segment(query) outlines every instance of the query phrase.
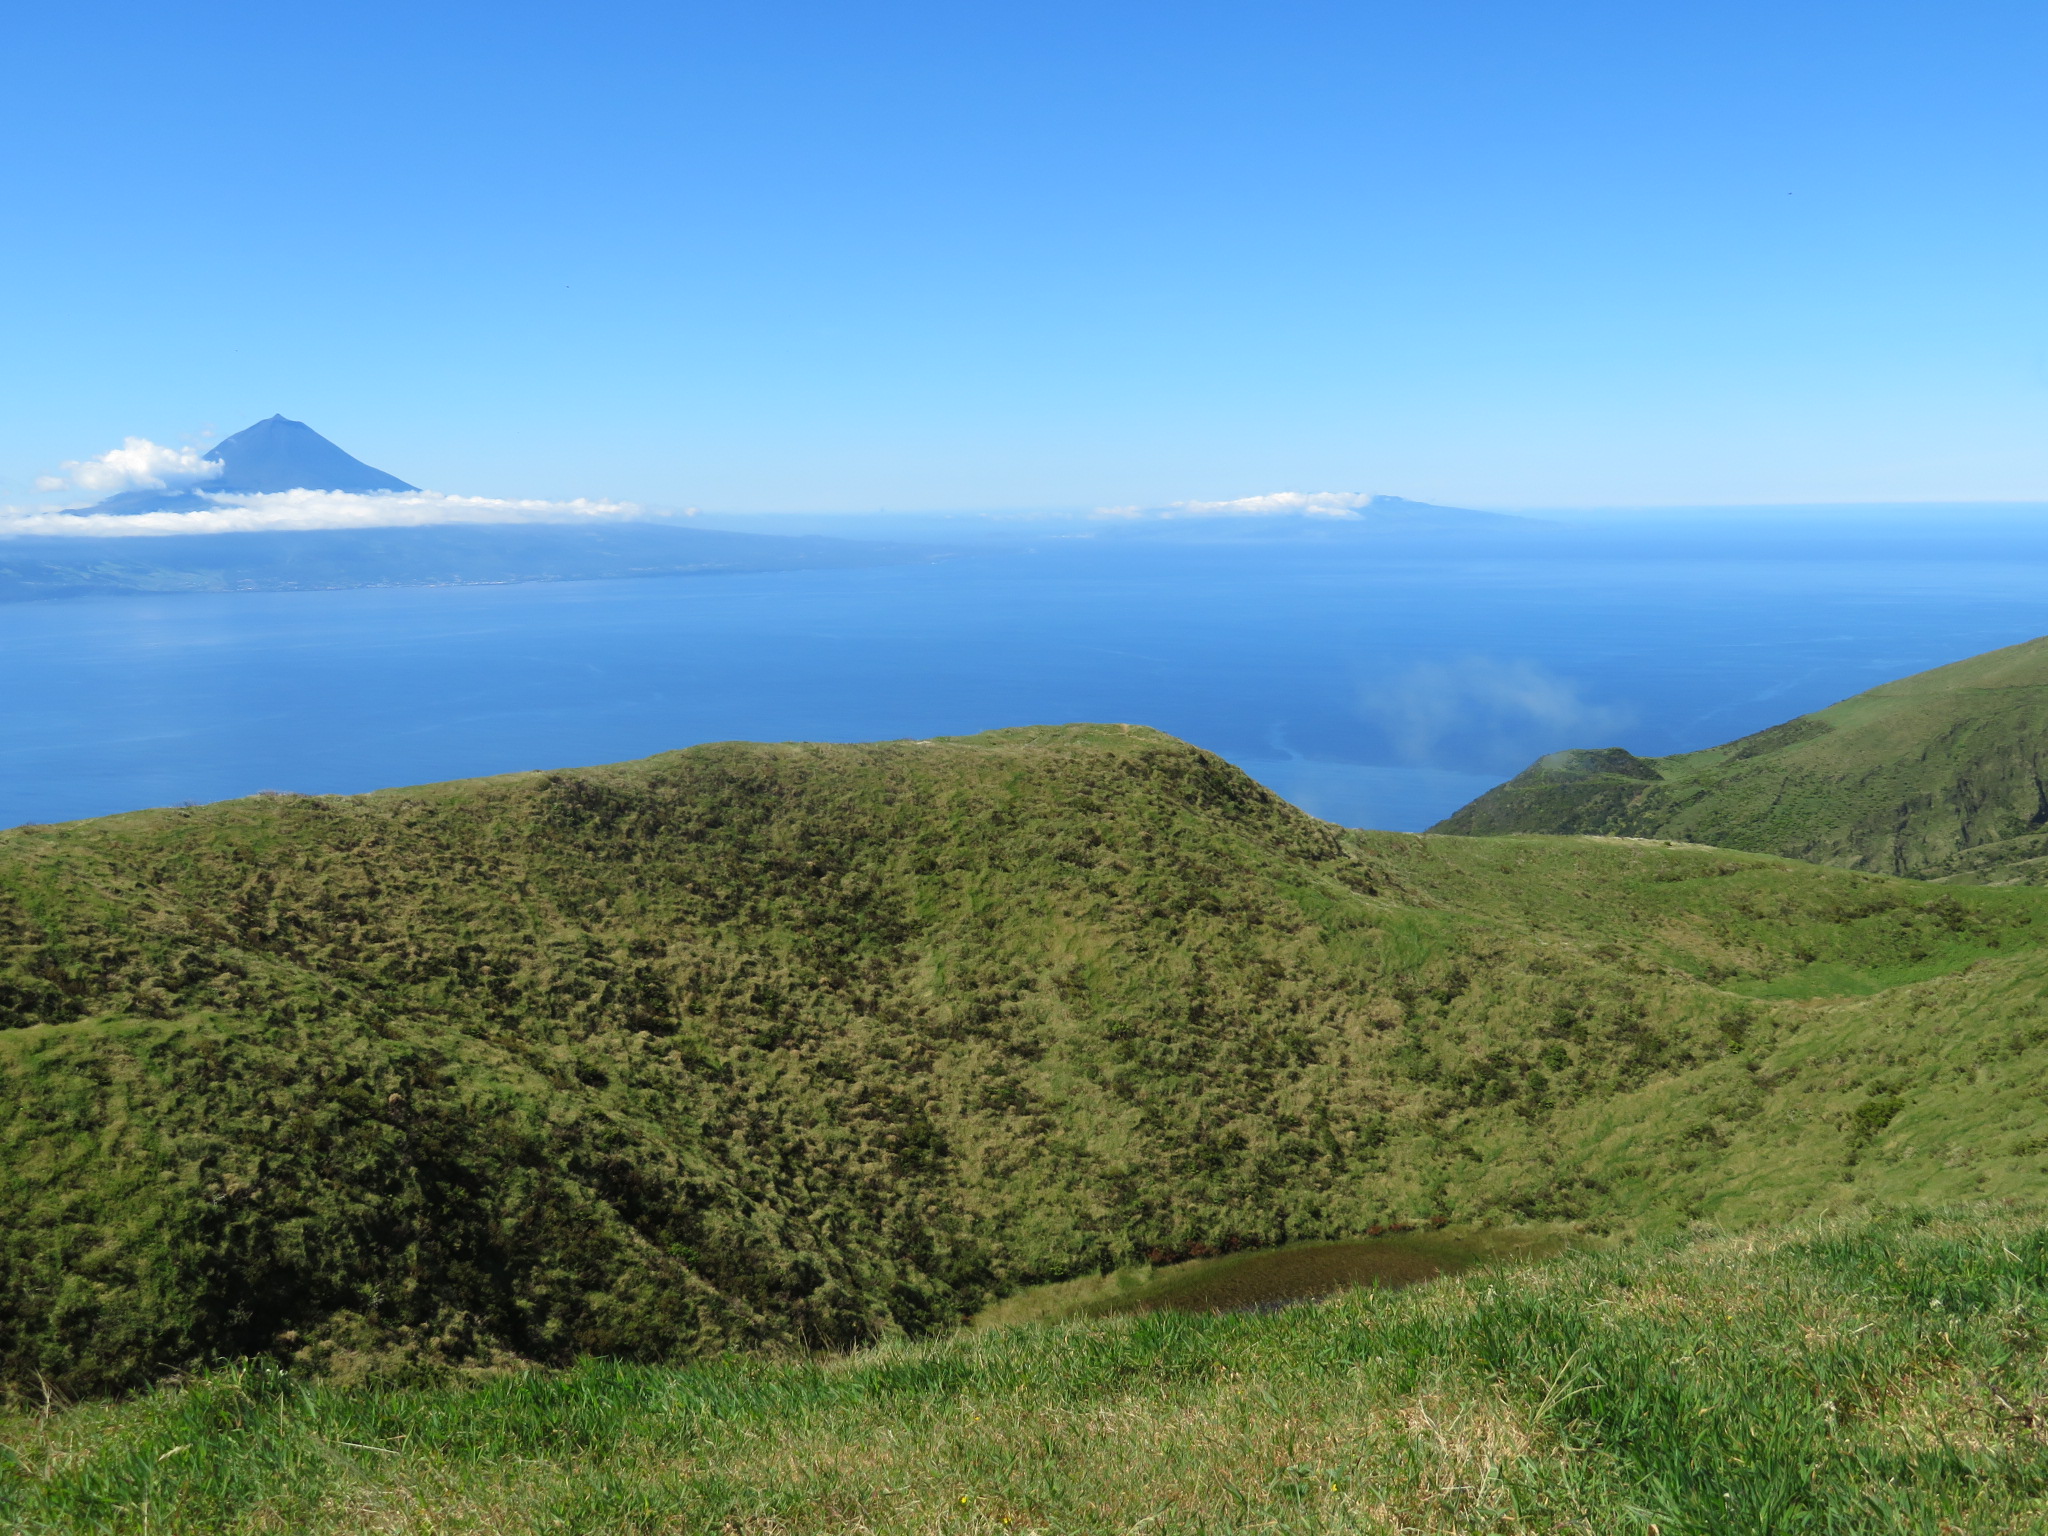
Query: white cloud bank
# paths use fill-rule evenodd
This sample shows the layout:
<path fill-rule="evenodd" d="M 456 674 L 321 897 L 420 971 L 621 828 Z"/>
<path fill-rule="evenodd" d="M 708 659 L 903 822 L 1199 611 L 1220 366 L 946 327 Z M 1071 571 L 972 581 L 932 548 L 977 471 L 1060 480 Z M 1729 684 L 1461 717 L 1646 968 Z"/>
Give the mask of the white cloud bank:
<path fill-rule="evenodd" d="M 182 489 L 221 475 L 224 465 L 205 458 L 198 449 L 166 447 L 140 437 L 127 437 L 122 447 L 83 461 L 65 461 L 62 475 L 38 477 L 37 488 L 46 492 L 73 489 L 103 496 L 136 489 Z"/>
<path fill-rule="evenodd" d="M 1098 509 L 1097 516 L 1132 518 L 1175 518 L 1297 516 L 1355 519 L 1376 499 L 1371 494 L 1354 492 L 1294 492 L 1290 491 L 1219 501 L 1181 501 L 1162 507 L 1114 507 Z"/>
<path fill-rule="evenodd" d="M 425 491 L 365 493 L 295 490 L 281 493 L 236 495 L 200 492 L 214 505 L 188 511 L 163 511 L 124 515 L 11 508 L 0 512 L 0 537 L 130 537 L 272 531 L 393 528 L 449 524 L 585 524 L 657 517 L 638 504 L 580 498 L 569 501 L 523 500 L 458 496 Z"/>

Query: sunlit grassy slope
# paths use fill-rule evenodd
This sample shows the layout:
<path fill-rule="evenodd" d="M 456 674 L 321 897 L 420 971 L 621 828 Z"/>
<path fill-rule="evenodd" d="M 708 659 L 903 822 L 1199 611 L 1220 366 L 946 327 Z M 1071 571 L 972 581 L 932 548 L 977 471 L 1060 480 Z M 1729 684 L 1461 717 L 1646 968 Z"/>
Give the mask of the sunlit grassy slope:
<path fill-rule="evenodd" d="M 1432 829 L 1461 835 L 1524 832 L 1613 834 L 1666 838 L 1774 853 L 1829 864 L 1960 883 L 2045 883 L 2048 877 L 2048 637 L 1888 683 L 1819 712 L 1709 750 L 1649 760 L 1613 748 L 1553 754 Z"/>
<path fill-rule="evenodd" d="M 1871 1536 L 2036 1532 L 2048 1524 L 2047 1380 L 2040 1347 L 2048 1318 L 2048 1233 L 2038 1215 L 1979 1205 L 1942 1216 L 1843 1220 L 1749 1236 L 1697 1233 L 1273 1314 L 1126 1318 L 996 1329 L 824 1359 L 733 1358 L 680 1369 L 604 1362 L 427 1387 L 339 1387 L 251 1364 L 122 1402 L 0 1418 L 0 1525 L 19 1532 L 697 1533 L 1109 1536 L 1113 1533 L 1588 1533 L 1592 1536 Z"/>
<path fill-rule="evenodd" d="M 0 1282 L 0 1371 L 25 1391 L 99 1392 L 214 1357 L 259 1356 L 387 1380 L 453 1363 L 683 1358 L 744 1346 L 839 1346 L 946 1327 L 1020 1284 L 1433 1216 L 1651 1229 L 1703 1214 L 1740 1222 L 1882 1198 L 2022 1194 L 2042 1187 L 2048 892 L 1944 888 L 1742 853 L 1587 838 L 1454 838 L 1345 833 L 1301 815 L 1210 755 L 1135 727 L 1059 727 L 863 747 L 715 745 L 629 764 L 345 797 L 271 797 L 2 834 L 0 839 Z"/>

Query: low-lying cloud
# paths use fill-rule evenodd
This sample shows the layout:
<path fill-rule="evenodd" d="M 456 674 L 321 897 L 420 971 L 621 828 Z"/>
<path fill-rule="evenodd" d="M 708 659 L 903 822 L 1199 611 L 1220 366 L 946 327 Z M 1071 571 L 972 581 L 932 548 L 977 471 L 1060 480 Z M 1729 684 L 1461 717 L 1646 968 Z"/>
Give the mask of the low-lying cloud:
<path fill-rule="evenodd" d="M 448 495 L 431 492 L 362 493 L 296 490 L 269 494 L 200 493 L 211 505 L 186 511 L 161 511 L 122 515 L 73 510 L 57 511 L 10 509 L 0 513 L 0 537 L 149 537 L 271 531 L 392 528 L 452 524 L 583 524 L 644 519 L 658 515 L 634 503 L 579 498 L 571 501 L 523 500 Z"/>
<path fill-rule="evenodd" d="M 1182 501 L 1159 507 L 1109 507 L 1098 509 L 1097 516 L 1105 517 L 1170 519 L 1231 517 L 1296 516 L 1356 519 L 1375 500 L 1371 494 L 1355 492 L 1298 492 L 1288 491 L 1220 501 Z"/>
<path fill-rule="evenodd" d="M 1471 656 L 1424 661 L 1360 688 L 1361 712 L 1381 725 L 1394 752 L 1406 764 L 1483 771 L 1511 771 L 1545 753 L 1565 747 L 1612 745 L 1605 737 L 1629 723 L 1627 713 L 1582 698 L 1577 684 L 1527 660 Z"/>
<path fill-rule="evenodd" d="M 65 461 L 60 475 L 38 477 L 36 484 L 41 491 L 75 490 L 103 496 L 131 490 L 181 490 L 221 475 L 224 465 L 204 457 L 201 449 L 167 447 L 141 437 L 126 437 L 123 446 L 84 461 Z"/>

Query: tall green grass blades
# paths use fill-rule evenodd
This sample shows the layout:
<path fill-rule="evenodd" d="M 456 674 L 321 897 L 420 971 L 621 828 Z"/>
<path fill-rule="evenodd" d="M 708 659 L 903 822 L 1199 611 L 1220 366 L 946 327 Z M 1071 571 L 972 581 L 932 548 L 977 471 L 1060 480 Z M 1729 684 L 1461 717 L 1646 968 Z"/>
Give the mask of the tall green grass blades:
<path fill-rule="evenodd" d="M 1779 1536 L 2028 1532 L 2048 1525 L 2048 1443 L 2035 1416 L 2048 1401 L 2042 1346 L 2011 1308 L 2040 1296 L 2041 1219 L 1980 1206 L 1922 1222 L 1884 1216 L 1733 1236 L 1701 1233 L 1254 1315 L 1152 1314 L 986 1329 L 835 1358 L 717 1361 L 683 1368 L 598 1362 L 435 1387 L 335 1386 L 260 1368 L 227 1369 L 117 1403 L 14 1415 L 0 1433 L 16 1468 L 0 1482 L 0 1528 L 134 1533 L 149 1532 L 558 1531 L 990 1532 L 1275 1531 L 1313 1536 L 1382 1531 Z"/>

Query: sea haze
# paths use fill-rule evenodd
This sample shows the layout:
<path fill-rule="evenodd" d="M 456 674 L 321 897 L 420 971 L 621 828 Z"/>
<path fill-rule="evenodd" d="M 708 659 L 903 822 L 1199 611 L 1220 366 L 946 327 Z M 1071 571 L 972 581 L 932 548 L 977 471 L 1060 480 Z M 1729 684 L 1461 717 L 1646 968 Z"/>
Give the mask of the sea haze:
<path fill-rule="evenodd" d="M 53 821 L 268 789 L 328 793 L 628 758 L 715 739 L 859 740 L 966 733 L 1011 724 L 1097 719 L 1151 724 L 1221 753 L 1315 814 L 1349 824 L 1415 829 L 1434 821 L 1549 749 L 1623 744 L 1646 756 L 1700 747 L 1760 728 L 1892 678 L 2048 631 L 2048 544 L 2036 516 L 1655 520 L 1524 529 L 1512 537 L 1427 541 L 1193 529 L 1184 537 L 1089 537 L 1080 525 L 1049 524 L 1043 536 L 981 541 L 954 560 L 856 567 L 497 585 L 81 597 L 0 605 L 0 645 L 9 661 L 0 712 L 0 824 Z"/>

